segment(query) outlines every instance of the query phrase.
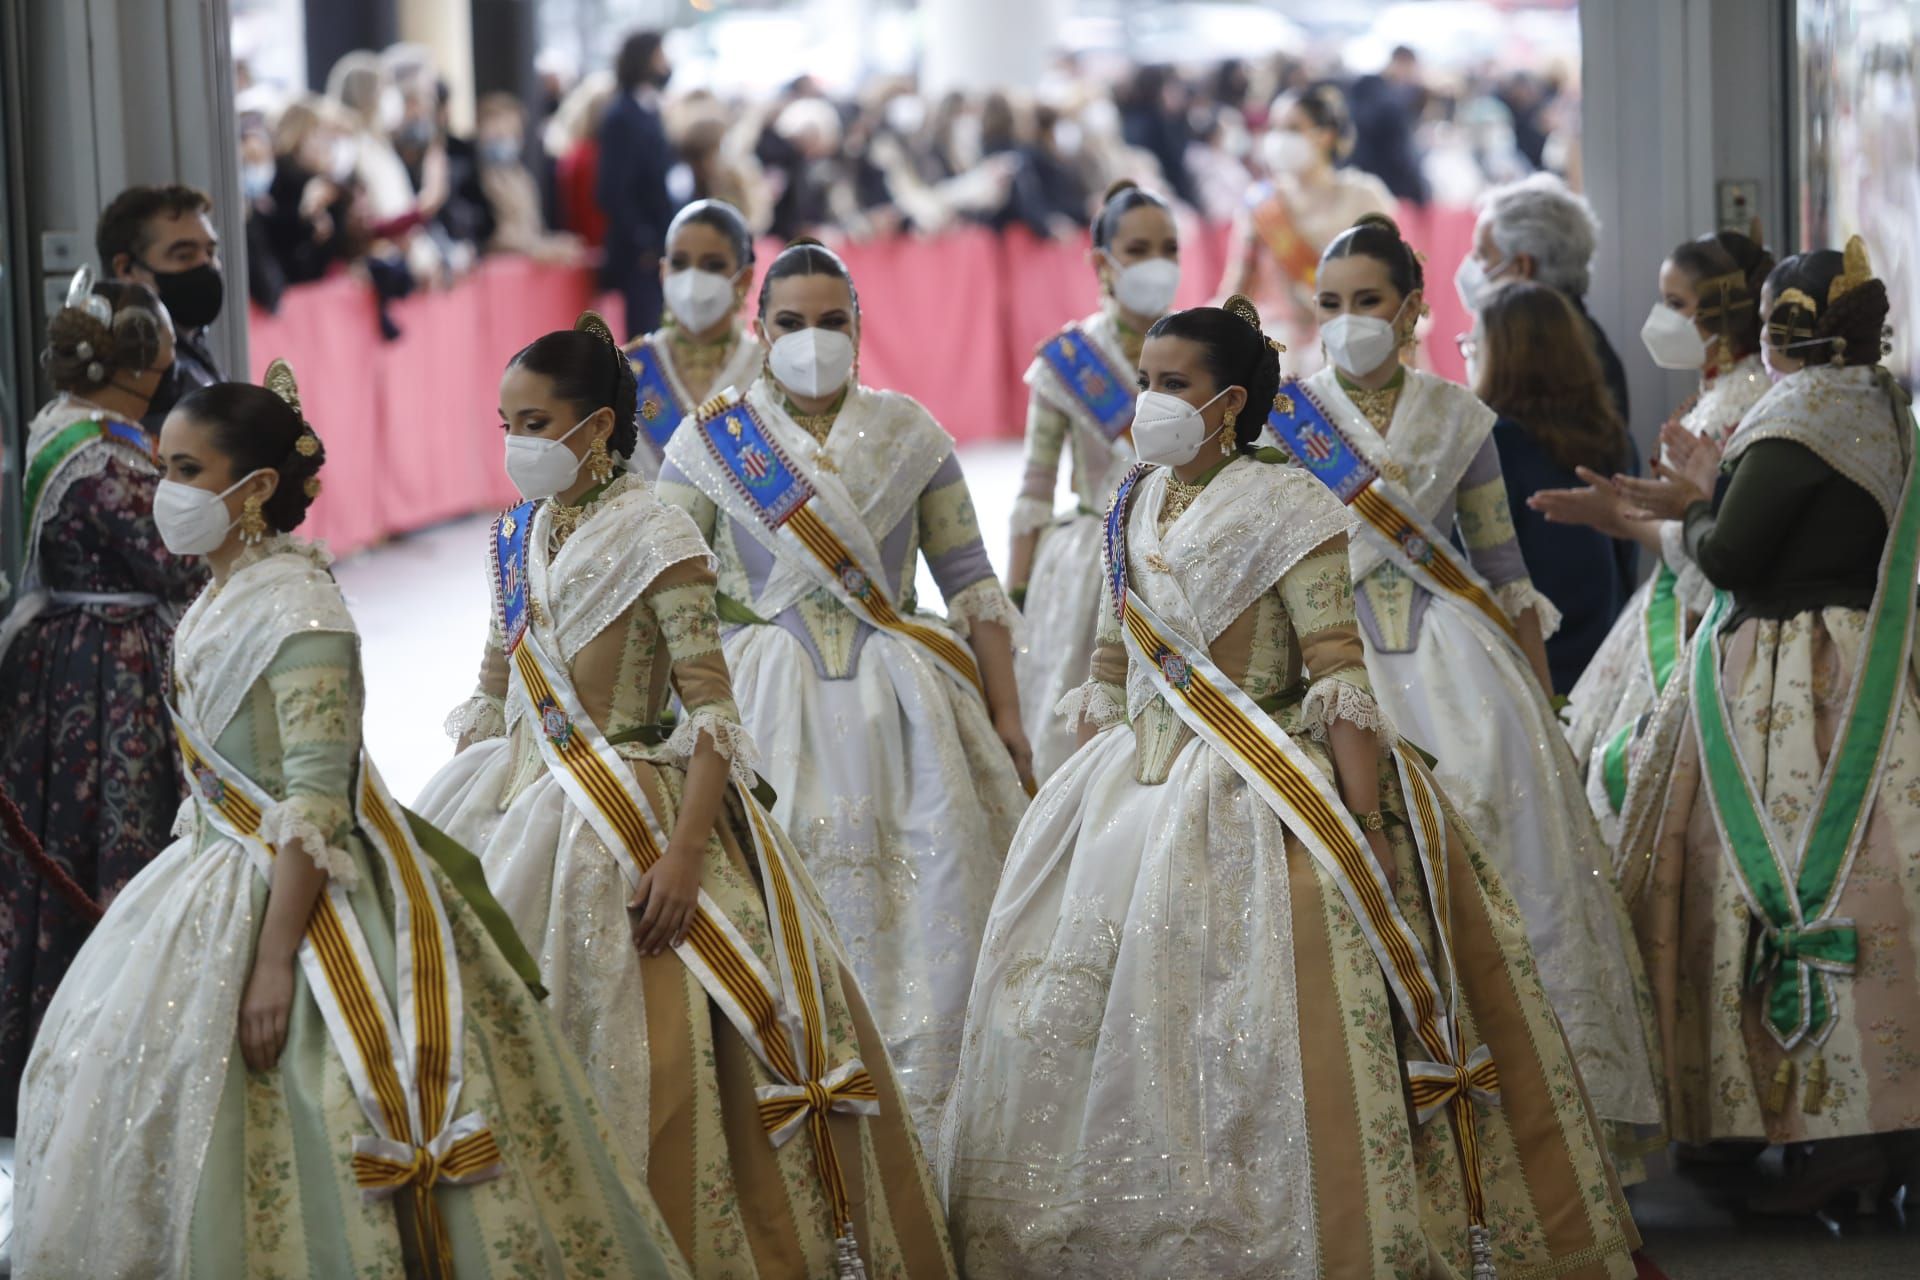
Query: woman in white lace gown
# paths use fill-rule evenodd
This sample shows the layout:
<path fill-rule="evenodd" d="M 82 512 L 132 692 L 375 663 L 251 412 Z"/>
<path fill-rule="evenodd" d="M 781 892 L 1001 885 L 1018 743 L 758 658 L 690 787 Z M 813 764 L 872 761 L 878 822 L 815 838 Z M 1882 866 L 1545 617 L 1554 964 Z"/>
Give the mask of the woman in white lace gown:
<path fill-rule="evenodd" d="M 744 387 L 758 375 L 766 352 L 742 319 L 742 306 L 753 278 L 754 240 L 741 213 L 725 201 L 706 199 L 687 204 L 675 215 L 666 235 L 666 255 L 661 265 L 665 322 L 655 333 L 637 336 L 625 347 L 636 377 L 639 428 L 629 467 L 648 480 L 657 477 L 668 441 L 682 420 L 715 393 L 730 387 Z"/>
<path fill-rule="evenodd" d="M 1011 634 L 1018 619 L 987 557 L 952 440 L 916 401 L 854 379 L 860 313 L 844 263 L 819 245 L 791 245 L 771 264 L 758 300 L 761 334 L 771 341 L 767 372 L 740 396 L 711 406 L 677 431 L 660 478 L 660 496 L 687 509 L 715 551 L 726 655 L 744 721 L 762 747 L 765 776 L 779 797 L 772 811 L 793 838 L 831 909 L 924 1136 L 932 1133 L 952 1075 L 974 960 L 1004 854 L 1025 806 L 1029 756 L 1013 674 Z M 923 556 L 947 603 L 945 619 L 917 612 L 914 570 Z"/>
<path fill-rule="evenodd" d="M 1071 754 L 1076 745 L 1072 729 L 1056 711 L 1061 698 L 1085 679 L 1101 595 L 1099 515 L 1134 456 L 1128 433 L 1132 419 L 1132 373 L 1146 329 L 1171 306 L 1179 280 L 1179 235 L 1170 209 L 1160 196 L 1124 181 L 1113 188 L 1092 224 L 1093 264 L 1104 298 L 1100 312 L 1065 326 L 1041 346 L 1025 376 L 1030 392 L 1025 441 L 1025 474 L 1013 513 L 1009 584 L 1026 620 L 1026 640 L 1015 658 L 1023 716 L 1033 747 L 1035 779 L 1044 780 Z M 1056 518 L 1054 497 L 1062 448 L 1068 452 L 1075 509 Z"/>
<path fill-rule="evenodd" d="M 322 549 L 286 535 L 303 520 L 324 456 L 277 361 L 267 379 L 287 397 L 244 384 L 215 384 L 183 398 L 162 429 L 155 521 L 173 552 L 205 555 L 214 579 L 178 626 L 169 683 L 193 797 L 181 808 L 177 839 L 115 897 L 50 1006 L 23 1081 L 14 1245 L 15 1273 L 27 1277 L 497 1276 L 607 1274 L 664 1277 L 688 1275 L 638 1177 L 611 1146 L 579 1066 L 535 996 L 533 966 L 487 891 L 471 855 L 404 818 L 361 748 L 364 690 L 356 632 Z"/>
<path fill-rule="evenodd" d="M 1624 501 L 1605 477 L 1587 472 L 1585 488 L 1539 492 L 1529 504 L 1555 522 L 1588 524 L 1614 537 L 1631 537 L 1657 559 L 1652 576 L 1634 594 L 1571 692 L 1563 713 L 1568 740 L 1585 777 L 1588 800 L 1610 849 L 1618 849 L 1631 748 L 1712 599 L 1712 588 L 1685 551 L 1680 522 L 1631 520 Z M 1683 243 L 1661 264 L 1655 317 L 1649 320 L 1647 341 L 1658 363 L 1700 370 L 1700 392 L 1674 416 L 1680 428 L 1721 446 L 1770 385 L 1760 361 L 1759 293 L 1774 258 L 1746 236 L 1727 230 Z M 1679 327 L 1658 312 L 1668 311 L 1692 323 Z"/>
<path fill-rule="evenodd" d="M 539 959 L 557 1016 L 584 1063 L 623 1152 L 645 1175 L 675 1239 L 699 1276 L 846 1276 L 857 1254 L 879 1275 L 951 1277 L 952 1263 L 910 1114 L 890 1072 L 886 1050 L 791 843 L 754 800 L 753 746 L 740 724 L 720 640 L 711 553 L 690 520 L 617 462 L 635 446 L 634 378 L 596 315 L 578 328 L 544 335 L 514 357 L 500 384 L 510 472 L 527 501 L 497 520 L 490 541 L 495 612 L 476 694 L 449 722 L 463 748 L 422 794 L 421 812 L 481 853 L 490 884 Z M 671 694 L 683 710 L 670 736 L 660 726 Z M 764 1123 L 775 1100 L 797 1109 Z"/>
<path fill-rule="evenodd" d="M 1107 521 L 1113 582 L 1089 681 L 1074 706 L 1099 732 L 1041 789 L 1013 847 L 988 925 L 939 1163 L 957 1250 L 968 1276 L 987 1278 L 1466 1276 L 1492 1258 L 1503 1274 L 1630 1278 L 1636 1235 L 1596 1133 L 1566 1042 L 1546 1002 L 1515 907 L 1414 751 L 1398 741 L 1371 695 L 1347 567 L 1347 514 L 1311 474 L 1253 445 L 1278 381 L 1277 357 L 1260 336 L 1250 302 L 1176 313 L 1154 327 L 1142 350 L 1141 454 L 1168 462 L 1129 473 Z M 1441 1055 L 1469 1070 L 1466 1094 L 1406 1010 L 1438 1010 L 1454 1030 Z M 1186 448 L 1173 450 L 1145 417 L 1182 419 Z"/>
<path fill-rule="evenodd" d="M 1496 415 L 1464 387 L 1403 366 L 1398 358 L 1421 312 L 1422 265 L 1389 219 L 1366 219 L 1331 244 L 1321 262 L 1317 299 L 1330 366 L 1300 385 L 1380 479 L 1370 492 L 1395 494 L 1393 524 L 1409 532 L 1402 542 L 1363 521 L 1351 547 L 1358 614 L 1375 695 L 1398 731 L 1437 757 L 1436 771 L 1521 907 L 1540 972 L 1572 1045 L 1597 1113 L 1611 1123 L 1650 1127 L 1661 1119 L 1647 989 L 1627 917 L 1611 877 L 1611 860 L 1583 794 L 1581 777 L 1551 707 L 1543 636 L 1558 620 L 1551 603 L 1533 587 L 1518 547 L 1492 430 Z M 1456 530 L 1466 555 L 1452 547 Z"/>

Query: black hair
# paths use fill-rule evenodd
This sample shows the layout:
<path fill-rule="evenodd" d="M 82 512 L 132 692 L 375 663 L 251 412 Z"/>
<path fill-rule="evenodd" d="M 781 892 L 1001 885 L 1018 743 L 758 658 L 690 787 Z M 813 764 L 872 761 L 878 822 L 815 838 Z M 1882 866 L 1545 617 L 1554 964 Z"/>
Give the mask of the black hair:
<path fill-rule="evenodd" d="M 1838 298 L 1829 299 L 1829 291 L 1846 269 L 1845 256 L 1839 251 L 1823 249 L 1788 257 L 1775 267 L 1764 284 L 1774 301 L 1772 311 L 1765 317 L 1769 341 L 1778 347 L 1796 345 L 1792 355 L 1810 365 L 1825 363 L 1850 366 L 1877 365 L 1883 356 L 1890 302 L 1884 283 L 1875 277 L 1856 284 Z M 1810 310 L 1800 299 L 1781 300 L 1787 290 L 1796 290 L 1813 304 Z"/>
<path fill-rule="evenodd" d="M 1146 338 L 1171 337 L 1193 341 L 1203 349 L 1203 363 L 1219 392 L 1236 385 L 1247 390 L 1247 401 L 1235 423 L 1236 445 L 1242 453 L 1252 452 L 1264 428 L 1281 380 L 1279 352 L 1258 328 L 1234 311 L 1208 306 L 1173 312 L 1162 317 L 1149 328 Z"/>
<path fill-rule="evenodd" d="M 1129 179 L 1119 179 L 1106 190 L 1099 210 L 1091 225 L 1092 243 L 1095 248 L 1104 249 L 1108 247 L 1121 219 L 1134 209 L 1150 206 L 1160 208 L 1171 216 L 1172 211 L 1167 201 L 1158 194 L 1140 186 Z"/>
<path fill-rule="evenodd" d="M 753 236 L 742 215 L 736 207 L 726 201 L 708 198 L 697 200 L 682 207 L 670 222 L 664 241 L 669 247 L 678 231 L 688 224 L 699 224 L 716 230 L 727 239 L 741 268 L 750 267 L 755 261 Z"/>
<path fill-rule="evenodd" d="M 631 456 L 637 444 L 637 382 L 628 357 L 599 332 L 578 328 L 550 332 L 526 345 L 509 360 L 508 369 L 520 368 L 551 380 L 553 396 L 573 406 L 576 423 L 604 408 L 613 410 L 614 426 L 608 442 L 609 451 L 623 458 Z"/>
<path fill-rule="evenodd" d="M 765 321 L 771 285 L 777 280 L 797 277 L 826 276 L 846 283 L 857 320 L 859 314 L 859 302 L 857 290 L 846 265 L 838 256 L 819 242 L 808 239 L 800 239 L 791 243 L 776 256 L 762 279 L 757 302 L 757 315 Z"/>
<path fill-rule="evenodd" d="M 663 36 L 659 31 L 644 30 L 629 34 L 621 45 L 615 61 L 615 76 L 620 91 L 628 93 L 652 81 L 654 57 L 663 45 Z"/>
<path fill-rule="evenodd" d="M 1351 152 L 1356 136 L 1346 98 L 1339 86 L 1330 82 L 1319 82 L 1290 97 L 1291 105 L 1297 106 L 1316 129 L 1329 130 L 1334 136 L 1332 157 L 1336 162 L 1345 160 Z"/>
<path fill-rule="evenodd" d="M 100 215 L 95 227 L 95 245 L 102 271 L 113 273 L 115 256 L 124 253 L 137 264 L 149 248 L 148 222 L 157 217 L 175 217 L 196 212 L 211 215 L 214 210 L 212 199 L 205 191 L 179 184 L 134 186 L 121 191 Z"/>
<path fill-rule="evenodd" d="M 1758 308 L 1760 292 L 1774 264 L 1773 254 L 1749 237 L 1736 231 L 1722 231 L 1690 240 L 1676 247 L 1667 257 L 1699 286 L 1720 282 L 1711 297 L 1702 292 L 1697 315 L 1727 340 L 1736 359 L 1758 352 L 1762 326 Z"/>
<path fill-rule="evenodd" d="M 1417 253 L 1402 235 L 1396 223 L 1384 214 L 1370 213 L 1363 216 L 1350 228 L 1335 238 L 1322 253 L 1320 266 L 1332 261 L 1357 255 L 1372 258 L 1387 267 L 1390 280 L 1403 297 L 1425 287 L 1424 269 Z"/>
<path fill-rule="evenodd" d="M 276 489 L 260 508 L 265 521 L 277 532 L 288 532 L 300 526 L 318 489 L 317 475 L 325 461 L 325 447 L 296 409 L 275 392 L 248 382 L 220 382 L 201 387 L 182 397 L 175 410 L 210 428 L 214 448 L 229 460 L 232 478 L 236 481 L 261 469 L 274 469 L 279 477 Z M 302 452 L 301 437 L 311 437 L 310 451 Z"/>

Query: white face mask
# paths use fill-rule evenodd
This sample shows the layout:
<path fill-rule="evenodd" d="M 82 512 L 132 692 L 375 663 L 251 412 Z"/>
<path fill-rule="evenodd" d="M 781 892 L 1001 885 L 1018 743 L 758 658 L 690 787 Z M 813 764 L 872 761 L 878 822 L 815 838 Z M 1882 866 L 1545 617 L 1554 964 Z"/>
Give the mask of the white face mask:
<path fill-rule="evenodd" d="M 582 459 L 563 443 L 577 432 L 593 415 L 588 415 L 559 437 L 510 436 L 506 439 L 505 468 L 511 481 L 524 499 L 532 500 L 550 497 L 562 491 L 575 480 Z"/>
<path fill-rule="evenodd" d="M 1342 372 L 1353 378 L 1362 377 L 1378 369 L 1391 358 L 1399 343 L 1394 325 L 1405 306 L 1404 302 L 1392 321 L 1348 313 L 1340 315 L 1321 326 L 1320 336 L 1329 361 Z"/>
<path fill-rule="evenodd" d="M 1456 289 L 1465 310 L 1471 313 L 1477 313 L 1482 309 L 1494 290 L 1494 281 L 1499 274 L 1507 269 L 1510 260 L 1503 260 L 1490 269 L 1484 266 L 1477 257 L 1470 255 L 1461 262 L 1455 276 Z"/>
<path fill-rule="evenodd" d="M 809 328 L 782 335 L 769 348 L 768 365 L 779 383 L 792 392 L 809 397 L 826 396 L 844 387 L 851 374 L 855 355 L 853 340 L 845 332 L 816 328 Z"/>
<path fill-rule="evenodd" d="M 689 268 L 669 273 L 663 285 L 665 302 L 681 325 L 691 333 L 702 333 L 716 325 L 730 314 L 735 306 L 734 284 L 731 278 L 711 272 Z"/>
<path fill-rule="evenodd" d="M 1315 156 L 1313 143 L 1303 134 L 1290 130 L 1271 130 L 1263 136 L 1261 144 L 1262 159 L 1270 173 L 1278 174 L 1297 174 L 1312 167 Z"/>
<path fill-rule="evenodd" d="M 1113 290 L 1115 298 L 1126 311 L 1138 316 L 1157 317 L 1163 315 L 1172 307 L 1180 281 L 1180 265 L 1175 259 L 1155 258 L 1123 266 L 1107 254 L 1113 269 Z"/>
<path fill-rule="evenodd" d="M 176 556 L 205 555 L 222 546 L 234 521 L 222 501 L 258 472 L 250 473 L 218 493 L 168 479 L 161 480 L 156 486 L 152 512 L 156 527 L 167 549 Z"/>
<path fill-rule="evenodd" d="M 1656 303 L 1641 330 L 1642 341 L 1657 366 L 1671 370 L 1699 370 L 1705 366 L 1707 354 L 1707 344 L 1696 328 L 1694 321 L 1663 303 Z"/>
<path fill-rule="evenodd" d="M 1226 393 L 1225 388 L 1198 408 L 1172 393 L 1153 391 L 1139 392 L 1132 429 L 1135 450 L 1142 461 L 1172 467 L 1186 464 L 1195 458 L 1206 441 L 1216 435 L 1225 425 L 1208 432 L 1201 413 Z"/>

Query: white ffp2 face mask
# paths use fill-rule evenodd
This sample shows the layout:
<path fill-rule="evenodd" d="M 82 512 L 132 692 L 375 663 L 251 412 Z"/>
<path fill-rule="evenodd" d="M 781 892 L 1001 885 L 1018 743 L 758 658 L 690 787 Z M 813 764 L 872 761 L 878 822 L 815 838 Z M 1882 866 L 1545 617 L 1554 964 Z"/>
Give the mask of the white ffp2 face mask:
<path fill-rule="evenodd" d="M 1261 157 L 1269 172 L 1275 174 L 1299 174 L 1311 168 L 1315 159 L 1315 148 L 1313 142 L 1303 134 L 1292 130 L 1274 129 L 1264 135 L 1261 145 Z"/>
<path fill-rule="evenodd" d="M 843 388 L 851 375 L 855 351 L 851 337 L 843 332 L 814 327 L 791 332 L 774 341 L 768 352 L 768 365 L 779 383 L 790 391 L 809 397 L 825 396 Z"/>
<path fill-rule="evenodd" d="M 689 268 L 668 274 L 663 285 L 664 300 L 678 322 L 691 333 L 702 333 L 716 325 L 730 314 L 735 304 L 734 283 L 731 278 L 711 272 Z"/>
<path fill-rule="evenodd" d="M 1185 465 L 1195 458 L 1206 441 L 1214 437 L 1225 425 L 1208 432 L 1202 415 L 1204 410 L 1226 393 L 1225 388 L 1199 407 L 1171 393 L 1149 390 L 1138 394 L 1132 431 L 1135 450 L 1142 461 L 1171 467 Z"/>
<path fill-rule="evenodd" d="M 1180 283 L 1180 266 L 1176 260 L 1157 258 L 1122 266 L 1108 254 L 1113 270 L 1113 290 L 1115 298 L 1124 309 L 1136 316 L 1158 317 L 1165 314 L 1172 306 Z"/>
<path fill-rule="evenodd" d="M 1391 321 L 1372 316 L 1344 313 L 1321 325 L 1320 336 L 1329 361 L 1340 371 L 1354 378 L 1362 377 L 1378 369 L 1392 357 L 1398 345 L 1395 323 L 1406 306 L 1404 302 Z"/>
<path fill-rule="evenodd" d="M 1496 277 L 1509 266 L 1509 260 L 1503 260 L 1490 269 L 1484 266 L 1477 257 L 1470 255 L 1462 260 L 1455 277 L 1456 289 L 1465 310 L 1471 314 L 1479 312 L 1496 289 Z"/>
<path fill-rule="evenodd" d="M 168 479 L 161 480 L 156 487 L 153 502 L 153 516 L 157 530 L 170 553 L 181 556 L 201 556 L 216 550 L 223 544 L 234 520 L 224 505 L 224 499 L 258 472 L 250 472 L 223 491 L 215 492 Z"/>
<path fill-rule="evenodd" d="M 1707 343 L 1700 335 L 1693 320 L 1661 302 L 1656 302 L 1641 331 L 1642 340 L 1654 362 L 1665 370 L 1699 370 L 1705 366 L 1707 355 Z"/>
<path fill-rule="evenodd" d="M 564 443 L 592 418 L 590 414 L 559 437 L 509 436 L 506 441 L 505 468 L 511 481 L 524 499 L 532 500 L 553 497 L 576 479 L 582 458 L 571 450 Z"/>

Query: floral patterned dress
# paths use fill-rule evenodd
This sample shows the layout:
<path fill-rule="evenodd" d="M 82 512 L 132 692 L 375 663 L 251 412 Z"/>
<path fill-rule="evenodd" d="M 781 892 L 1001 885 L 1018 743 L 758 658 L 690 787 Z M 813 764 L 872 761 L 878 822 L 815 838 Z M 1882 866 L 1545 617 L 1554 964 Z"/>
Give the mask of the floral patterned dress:
<path fill-rule="evenodd" d="M 157 472 L 149 459 L 113 437 L 100 436 L 69 455 L 41 490 L 21 602 L 8 623 L 11 640 L 0 663 L 0 782 L 47 853 L 95 900 L 109 899 L 163 847 L 182 791 L 164 699 L 167 653 L 174 621 L 206 579 L 200 561 L 168 554 L 150 517 Z M 16 850 L 7 849 L 7 872 L 0 882 L 0 1132 L 14 1133 L 17 1088 L 35 1029 L 91 926 L 43 882 Z M 29 454 L 76 425 L 109 417 L 86 401 L 65 395 L 50 403 L 32 423 Z"/>

